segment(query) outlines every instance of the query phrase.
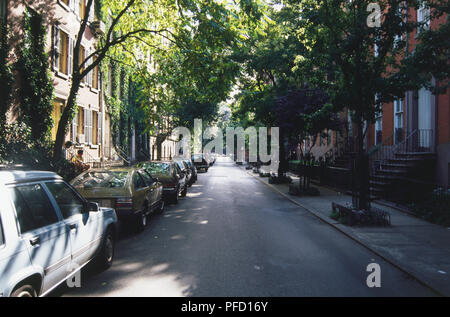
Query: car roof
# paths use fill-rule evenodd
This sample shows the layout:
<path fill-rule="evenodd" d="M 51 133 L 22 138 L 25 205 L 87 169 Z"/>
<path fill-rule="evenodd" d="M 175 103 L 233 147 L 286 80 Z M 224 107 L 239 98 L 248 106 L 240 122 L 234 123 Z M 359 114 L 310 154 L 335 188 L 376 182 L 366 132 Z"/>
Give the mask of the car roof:
<path fill-rule="evenodd" d="M 60 180 L 63 178 L 54 172 L 33 170 L 28 171 L 18 170 L 9 170 L 7 171 L 0 171 L 0 183 L 6 184 L 15 183 L 19 183 L 37 181 L 53 179 L 54 180 Z"/>
<path fill-rule="evenodd" d="M 87 172 L 91 172 L 108 171 L 121 171 L 125 172 L 126 171 L 139 170 L 140 168 L 134 166 L 130 167 L 131 166 L 127 166 L 123 167 L 112 167 L 96 168 L 92 168 L 86 171 Z"/>
<path fill-rule="evenodd" d="M 143 161 L 145 162 L 136 163 L 138 164 L 142 164 L 157 163 L 161 163 L 170 164 L 175 162 L 171 161 Z"/>

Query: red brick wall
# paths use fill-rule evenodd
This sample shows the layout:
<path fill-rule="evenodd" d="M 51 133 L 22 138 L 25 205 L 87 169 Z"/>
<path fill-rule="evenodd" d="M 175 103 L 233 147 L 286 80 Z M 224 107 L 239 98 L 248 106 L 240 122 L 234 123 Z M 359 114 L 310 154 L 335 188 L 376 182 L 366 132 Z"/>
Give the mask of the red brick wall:
<path fill-rule="evenodd" d="M 437 127 L 438 141 L 437 139 L 438 144 L 443 144 L 450 143 L 450 92 L 448 89 L 446 95 L 439 95 L 437 98 Z"/>

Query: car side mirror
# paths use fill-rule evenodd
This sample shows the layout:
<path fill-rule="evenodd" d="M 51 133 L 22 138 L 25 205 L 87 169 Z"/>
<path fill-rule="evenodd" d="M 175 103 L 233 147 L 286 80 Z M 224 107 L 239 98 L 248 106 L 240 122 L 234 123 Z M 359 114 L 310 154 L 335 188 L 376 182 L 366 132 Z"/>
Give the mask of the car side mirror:
<path fill-rule="evenodd" d="M 86 206 L 85 211 L 87 213 L 92 211 L 93 212 L 98 212 L 99 210 L 99 205 L 97 203 L 93 202 L 88 202 Z"/>

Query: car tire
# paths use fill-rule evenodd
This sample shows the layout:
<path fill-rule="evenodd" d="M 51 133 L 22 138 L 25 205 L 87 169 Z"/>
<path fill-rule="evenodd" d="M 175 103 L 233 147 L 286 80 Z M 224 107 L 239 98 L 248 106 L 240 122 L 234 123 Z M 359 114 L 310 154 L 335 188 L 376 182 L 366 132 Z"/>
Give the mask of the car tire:
<path fill-rule="evenodd" d="M 161 199 L 160 205 L 157 210 L 157 211 L 159 214 L 163 213 L 164 209 L 165 203 L 163 199 Z"/>
<path fill-rule="evenodd" d="M 135 220 L 136 224 L 136 231 L 138 232 L 142 232 L 145 228 L 147 225 L 147 216 L 145 212 L 142 212 L 137 215 Z"/>
<path fill-rule="evenodd" d="M 11 297 L 37 297 L 37 295 L 36 291 L 32 285 L 22 285 L 16 289 L 11 293 Z"/>
<path fill-rule="evenodd" d="M 115 243 L 115 239 L 113 231 L 110 227 L 106 232 L 103 241 L 101 248 L 99 252 L 95 261 L 97 265 L 100 269 L 105 270 L 111 267 L 113 262 L 114 256 Z"/>
<path fill-rule="evenodd" d="M 171 199 L 171 203 L 176 204 L 178 204 L 179 198 L 179 190 L 177 190 L 176 193 L 173 194 Z"/>
<path fill-rule="evenodd" d="M 188 185 L 185 185 L 185 186 L 182 192 L 181 191 L 181 196 L 184 197 L 186 197 L 188 189 Z"/>

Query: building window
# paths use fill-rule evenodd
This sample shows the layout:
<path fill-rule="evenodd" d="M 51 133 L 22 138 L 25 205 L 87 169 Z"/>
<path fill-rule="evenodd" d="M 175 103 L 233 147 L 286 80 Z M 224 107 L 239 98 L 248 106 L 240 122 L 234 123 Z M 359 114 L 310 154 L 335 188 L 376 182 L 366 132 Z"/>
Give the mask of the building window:
<path fill-rule="evenodd" d="M 5 23 L 7 16 L 7 0 L 0 0 L 0 23 Z"/>
<path fill-rule="evenodd" d="M 376 118 L 375 127 L 375 145 L 381 144 L 382 142 L 382 115 L 380 115 Z"/>
<path fill-rule="evenodd" d="M 84 108 L 80 107 L 78 107 L 78 111 L 77 118 L 78 119 L 77 126 L 77 134 L 80 135 L 84 135 Z M 84 139 L 83 142 L 81 142 L 80 140 L 77 142 L 81 143 L 84 143 Z"/>
<path fill-rule="evenodd" d="M 68 73 L 68 54 L 69 38 L 67 34 L 61 31 L 59 31 L 59 37 L 60 35 L 59 44 L 59 50 L 60 54 L 59 57 L 59 66 L 58 68 L 60 72 L 67 75 Z"/>
<path fill-rule="evenodd" d="M 66 75 L 68 75 L 72 72 L 73 64 L 73 39 L 70 38 L 68 34 L 59 29 L 58 27 L 54 26 L 53 29 L 53 66 L 54 70 Z"/>
<path fill-rule="evenodd" d="M 92 118 L 93 120 L 92 110 L 86 109 L 85 107 L 84 112 L 84 131 L 85 143 L 92 144 Z"/>
<path fill-rule="evenodd" d="M 85 48 L 82 46 L 80 46 L 79 55 L 79 67 L 84 62 L 85 58 Z M 85 69 L 85 64 L 83 64 L 83 65 L 80 69 L 80 73 L 82 73 Z M 86 76 L 84 76 L 81 81 L 84 83 L 86 82 Z"/>
<path fill-rule="evenodd" d="M 86 10 L 86 5 L 85 0 L 78 0 L 79 2 L 79 9 L 78 14 L 81 19 L 84 19 L 85 18 Z"/>
<path fill-rule="evenodd" d="M 98 112 L 94 111 L 93 110 L 92 125 L 92 133 L 93 137 L 92 138 L 92 143 L 97 145 L 99 140 L 98 135 L 99 137 L 98 130 L 98 123 L 99 117 Z"/>
<path fill-rule="evenodd" d="M 430 25 L 430 8 L 425 6 L 426 5 L 421 5 L 417 11 L 417 21 L 419 24 L 423 24 L 418 28 L 418 32 L 419 34 L 422 30 L 426 30 L 429 29 Z"/>
<path fill-rule="evenodd" d="M 98 64 L 97 67 L 96 65 L 92 71 L 92 88 L 97 89 L 99 89 L 99 69 Z M 94 59 L 95 61 L 97 58 L 97 56 L 95 56 Z"/>
<path fill-rule="evenodd" d="M 52 116 L 53 122 L 53 126 L 51 132 L 52 140 L 55 140 L 60 119 L 64 109 L 64 105 L 63 102 L 58 101 L 54 101 L 53 105 Z"/>
<path fill-rule="evenodd" d="M 72 123 L 71 136 L 71 140 L 74 144 L 76 141 L 76 137 L 78 133 L 78 112 L 73 119 Z"/>
<path fill-rule="evenodd" d="M 403 139 L 403 100 L 399 99 L 394 101 L 394 138 L 395 144 L 396 144 L 400 143 Z"/>

